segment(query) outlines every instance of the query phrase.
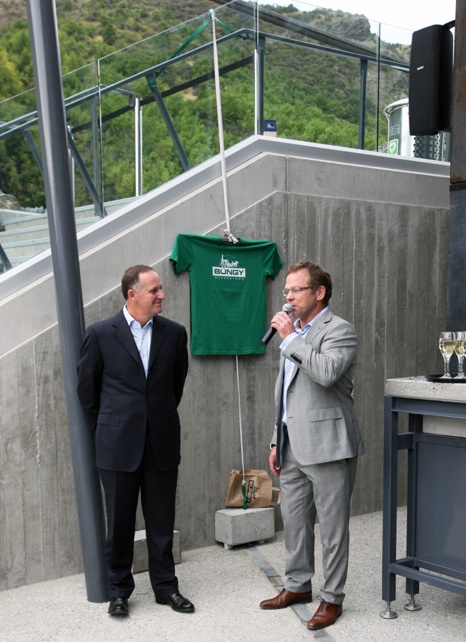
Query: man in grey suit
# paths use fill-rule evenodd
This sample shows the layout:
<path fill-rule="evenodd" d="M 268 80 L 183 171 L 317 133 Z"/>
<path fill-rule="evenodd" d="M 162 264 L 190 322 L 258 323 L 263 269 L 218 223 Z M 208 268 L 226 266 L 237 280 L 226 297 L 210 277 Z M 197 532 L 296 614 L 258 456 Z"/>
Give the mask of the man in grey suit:
<path fill-rule="evenodd" d="M 320 266 L 311 262 L 301 262 L 289 266 L 283 295 L 293 308 L 290 315 L 283 311 L 277 313 L 270 322 L 281 337 L 280 370 L 275 389 L 276 425 L 271 442 L 269 465 L 273 474 L 280 477 L 282 493 L 281 508 L 285 532 L 285 588 L 275 597 L 259 603 L 262 609 L 278 609 L 312 600 L 311 581 L 315 571 L 314 556 L 314 530 L 316 517 L 319 521 L 322 547 L 324 581 L 320 594 L 320 605 L 307 626 L 311 630 L 321 629 L 334 623 L 341 614 L 348 563 L 350 503 L 356 473 L 357 457 L 364 453 L 364 445 L 352 400 L 353 380 L 357 359 L 357 336 L 353 325 L 332 313 L 328 305 L 332 292 L 331 276 Z"/>

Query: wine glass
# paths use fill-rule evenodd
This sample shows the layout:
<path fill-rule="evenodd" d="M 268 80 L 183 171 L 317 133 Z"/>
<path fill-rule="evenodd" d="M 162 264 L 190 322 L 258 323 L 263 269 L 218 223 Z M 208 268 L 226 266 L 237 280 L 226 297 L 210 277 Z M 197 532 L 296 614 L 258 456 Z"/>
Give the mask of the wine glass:
<path fill-rule="evenodd" d="M 466 343 L 465 338 L 465 331 L 461 332 L 456 332 L 456 341 L 455 350 L 458 360 L 458 373 L 455 379 L 465 379 L 465 370 L 464 366 L 465 362 L 465 347 Z"/>
<path fill-rule="evenodd" d="M 443 357 L 444 361 L 444 373 L 440 379 L 451 379 L 450 368 L 450 360 L 456 346 L 456 333 L 452 332 L 441 332 L 439 339 L 439 348 Z"/>

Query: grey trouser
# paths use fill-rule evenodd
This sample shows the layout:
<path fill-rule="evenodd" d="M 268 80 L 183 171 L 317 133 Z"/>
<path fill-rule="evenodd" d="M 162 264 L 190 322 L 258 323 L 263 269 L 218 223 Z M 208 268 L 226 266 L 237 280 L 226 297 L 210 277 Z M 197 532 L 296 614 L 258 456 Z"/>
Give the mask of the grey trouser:
<path fill-rule="evenodd" d="M 284 587 L 293 592 L 303 592 L 311 590 L 311 580 L 315 573 L 315 536 L 314 532 L 316 517 L 319 523 L 322 548 L 324 581 L 319 598 L 331 603 L 342 604 L 345 595 L 343 591 L 347 575 L 348 563 L 350 503 L 356 473 L 357 457 L 312 465 L 300 465 L 295 459 L 288 444 L 285 453 L 285 457 L 280 478 L 282 493 L 281 510 L 284 524 L 286 553 L 285 566 L 286 581 Z"/>

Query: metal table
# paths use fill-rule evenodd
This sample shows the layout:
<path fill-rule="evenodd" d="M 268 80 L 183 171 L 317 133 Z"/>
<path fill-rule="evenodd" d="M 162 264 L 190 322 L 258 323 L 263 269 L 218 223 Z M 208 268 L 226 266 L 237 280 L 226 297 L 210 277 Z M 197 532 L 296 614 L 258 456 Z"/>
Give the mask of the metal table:
<path fill-rule="evenodd" d="M 384 438 L 383 558 L 382 597 L 387 606 L 380 616 L 390 619 L 397 617 L 397 613 L 391 610 L 391 603 L 395 598 L 395 575 L 406 576 L 406 590 L 411 600 L 404 608 L 414 611 L 421 608 L 415 602 L 414 596 L 419 593 L 419 585 L 421 581 L 465 596 L 466 558 L 465 536 L 466 512 L 465 475 L 465 383 L 432 383 L 421 377 L 387 380 L 385 390 Z M 406 556 L 396 560 L 398 452 L 406 449 L 408 459 Z M 408 432 L 398 432 L 399 413 L 408 414 Z"/>

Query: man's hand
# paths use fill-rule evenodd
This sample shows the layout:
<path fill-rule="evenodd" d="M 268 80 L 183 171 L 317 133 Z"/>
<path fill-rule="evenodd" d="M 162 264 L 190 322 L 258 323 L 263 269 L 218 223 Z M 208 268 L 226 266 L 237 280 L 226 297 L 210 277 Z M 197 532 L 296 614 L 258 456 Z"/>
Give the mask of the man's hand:
<path fill-rule="evenodd" d="M 269 458 L 269 464 L 271 472 L 276 476 L 279 476 L 281 472 L 281 467 L 276 467 L 276 446 L 273 446 L 270 451 Z"/>
<path fill-rule="evenodd" d="M 283 341 L 289 334 L 296 332 L 292 320 L 290 315 L 283 311 L 278 311 L 275 315 L 271 321 L 271 327 L 275 328 Z"/>

